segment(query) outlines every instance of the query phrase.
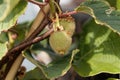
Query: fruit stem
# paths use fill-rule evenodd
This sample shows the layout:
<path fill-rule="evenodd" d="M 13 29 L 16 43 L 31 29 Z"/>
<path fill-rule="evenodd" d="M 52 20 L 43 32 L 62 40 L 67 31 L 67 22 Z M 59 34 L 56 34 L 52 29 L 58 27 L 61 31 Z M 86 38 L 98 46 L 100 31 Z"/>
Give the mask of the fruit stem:
<path fill-rule="evenodd" d="M 63 26 L 60 25 L 59 21 L 59 17 L 57 13 L 56 12 L 55 17 L 56 15 L 55 24 L 53 24 L 53 27 L 54 31 L 61 30 L 63 30 Z"/>
<path fill-rule="evenodd" d="M 56 6 L 58 8 L 59 14 L 62 14 L 62 11 L 58 4 L 54 1 L 53 2 Z"/>
<path fill-rule="evenodd" d="M 57 27 L 60 26 L 58 14 L 56 12 L 56 25 Z"/>

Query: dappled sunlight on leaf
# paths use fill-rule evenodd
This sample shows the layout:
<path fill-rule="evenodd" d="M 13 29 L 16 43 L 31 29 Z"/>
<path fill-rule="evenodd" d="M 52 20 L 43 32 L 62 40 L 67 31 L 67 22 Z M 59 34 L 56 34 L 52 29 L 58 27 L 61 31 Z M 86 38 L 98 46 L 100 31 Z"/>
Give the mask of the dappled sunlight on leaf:
<path fill-rule="evenodd" d="M 91 21 L 85 26 L 84 26 L 83 30 L 85 31 L 81 34 L 80 46 L 78 47 L 80 47 L 80 51 L 79 55 L 75 56 L 77 57 L 76 61 L 75 59 L 73 65 L 76 71 L 82 76 L 92 76 L 103 72 L 115 74 L 120 73 L 120 45 L 119 41 L 120 43 L 120 38 L 118 34 L 116 33 L 115 33 L 106 27 L 105 26 L 97 25 L 93 20 Z M 92 38 L 90 34 L 90 33 L 92 33 Z M 90 42 L 88 43 L 86 45 L 86 42 Z"/>

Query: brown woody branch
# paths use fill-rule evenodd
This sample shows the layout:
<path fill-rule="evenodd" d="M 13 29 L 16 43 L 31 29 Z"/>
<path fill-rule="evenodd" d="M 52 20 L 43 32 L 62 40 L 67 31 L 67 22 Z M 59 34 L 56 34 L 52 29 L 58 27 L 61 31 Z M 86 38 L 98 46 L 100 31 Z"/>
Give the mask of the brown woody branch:
<path fill-rule="evenodd" d="M 41 16 L 44 14 L 41 14 L 42 10 L 38 15 L 36 19 L 34 20 L 38 20 L 33 22 L 35 22 L 32 26 L 32 27 L 36 27 L 36 26 L 38 27 L 34 29 L 36 30 L 31 31 L 29 31 L 33 33 L 28 35 L 29 37 L 24 41 L 18 45 L 9 50 L 6 54 L 2 59 L 1 61 L 0 59 L 0 70 L 6 63 L 6 67 L 2 77 L 1 76 L 0 74 L 0 80 L 4 80 L 13 64 L 17 58 L 21 53 L 21 52 L 29 46 L 37 42 L 38 40 L 38 42 L 42 40 L 50 35 L 50 33 L 49 33 L 51 30 L 47 32 L 39 37 L 35 38 L 45 27 L 49 22 L 50 24 L 50 22 L 45 16 Z M 45 14 L 48 15 L 49 7 L 50 6 L 46 5 L 48 3 L 41 3 L 37 2 L 34 0 L 28 0 L 31 2 L 35 4 L 41 6 L 39 7 L 45 8 Z M 33 25 L 36 23 L 38 25 Z M 46 7 L 41 7 L 44 6 Z M 38 19 L 39 18 L 41 19 Z M 42 21 L 39 21 L 40 20 Z"/>
<path fill-rule="evenodd" d="M 9 54 L 6 55 L 11 56 L 9 55 L 14 54 L 16 52 L 22 51 L 23 50 L 31 45 L 40 41 L 48 37 L 49 37 L 49 36 L 53 31 L 53 29 L 50 29 L 50 30 L 43 34 L 33 39 L 28 41 L 25 43 L 23 43 L 17 46 L 8 52 Z M 9 59 L 10 59 L 10 58 L 9 57 Z"/>
<path fill-rule="evenodd" d="M 46 17 L 43 22 L 42 20 L 42 25 L 41 23 L 40 27 L 39 27 L 30 35 L 31 36 L 27 38 L 26 41 L 34 39 L 44 28 L 47 24 L 51 23 Z"/>
<path fill-rule="evenodd" d="M 36 43 L 48 37 L 48 38 L 51 33 L 55 30 L 51 29 L 45 33 L 33 39 L 33 40 L 30 40 L 27 42 L 26 43 L 23 43 L 17 46 L 7 52 L 8 52 L 6 56 L 2 58 L 2 60 L 0 61 L 0 65 L 4 65 L 5 63 L 8 63 L 7 67 L 6 68 L 5 74 L 9 71 L 9 68 L 10 68 L 9 66 L 12 64 L 10 62 L 12 61 L 12 62 L 14 62 L 14 60 L 16 60 L 16 58 L 20 55 L 21 51 L 22 51 L 33 44 Z M 5 77 L 6 75 L 3 76 Z M 1 62 L 2 61 L 2 63 Z M 4 62 L 5 61 L 5 62 Z M 6 62 L 7 61 L 7 62 Z M 9 63 L 8 62 L 9 62 Z"/>
<path fill-rule="evenodd" d="M 4 75 L 4 78 L 6 76 L 10 69 L 10 68 L 16 59 L 21 53 L 25 48 L 37 42 L 35 41 L 39 41 L 38 42 L 45 38 L 50 34 L 49 31 L 39 37 L 35 37 L 44 29 L 44 27 L 49 23 L 51 22 L 46 18 L 42 21 L 42 24 L 29 36 L 31 37 L 28 37 L 25 41 L 21 43 L 17 46 L 16 46 L 8 51 L 4 57 L 3 57 L 1 61 L 0 59 L 0 70 L 4 65 L 5 64 L 7 63 L 6 68 L 6 69 L 3 75 Z"/>
<path fill-rule="evenodd" d="M 29 42 L 27 41 L 34 39 L 44 28 L 49 22 L 46 18 L 44 21 L 43 19 L 42 25 L 41 23 L 40 27 L 37 28 L 30 36 L 31 37 L 29 37 L 24 41 L 18 45 L 19 46 L 25 44 L 27 43 L 25 42 Z M 11 59 L 13 57 L 11 57 L 12 55 L 10 54 L 12 53 L 16 53 L 16 55 L 17 55 L 16 51 L 19 52 L 17 51 L 22 51 L 20 49 L 14 51 L 14 50 L 17 46 L 13 47 L 15 48 L 10 49 L 2 59 L 1 61 L 0 59 L 0 69 L 1 69 L 3 65 L 9 61 L 10 58 Z M 9 58 L 8 60 L 7 56 L 8 57 L 9 56 Z M 10 56 L 8 55 L 11 55 L 11 56 Z"/>

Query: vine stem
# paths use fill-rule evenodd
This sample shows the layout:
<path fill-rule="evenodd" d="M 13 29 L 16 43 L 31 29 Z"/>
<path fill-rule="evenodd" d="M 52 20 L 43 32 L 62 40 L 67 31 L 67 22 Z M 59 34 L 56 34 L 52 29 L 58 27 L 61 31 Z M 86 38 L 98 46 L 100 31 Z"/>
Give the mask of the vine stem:
<path fill-rule="evenodd" d="M 20 49 L 21 51 L 33 44 L 38 42 L 48 37 L 49 37 L 49 36 L 54 30 L 55 29 L 50 29 L 50 30 L 40 36 L 39 36 L 34 39 L 29 41 L 25 44 L 24 43 L 14 48 L 11 52 L 12 55 L 12 52 L 17 52 L 18 50 L 18 53 Z M 20 65 L 17 64 L 21 64 L 24 58 L 23 58 L 22 54 L 20 54 L 13 64 L 13 65 L 9 71 L 9 72 L 6 77 L 5 80 L 14 80 L 15 76 Z"/>
<path fill-rule="evenodd" d="M 49 30 L 45 33 L 33 39 L 19 45 L 14 48 L 9 52 L 9 56 L 12 54 L 14 54 L 14 52 L 22 51 L 23 50 L 29 46 L 42 40 L 46 38 L 54 31 L 52 27 L 50 30 Z"/>
<path fill-rule="evenodd" d="M 7 79 L 11 80 L 13 80 L 15 77 L 18 69 L 22 62 L 24 58 L 21 54 L 21 51 L 25 49 L 27 47 L 36 42 L 35 41 L 36 41 L 44 40 L 42 39 L 46 37 L 50 34 L 47 33 L 47 35 L 45 34 L 38 38 L 37 36 L 37 40 L 35 37 L 40 33 L 39 32 L 43 31 L 41 30 L 45 27 L 44 25 L 41 29 L 41 26 L 38 25 L 42 24 L 46 25 L 46 24 L 41 22 L 44 20 L 45 16 L 41 10 L 40 10 L 32 25 L 27 37 L 25 41 L 16 47 L 15 47 L 12 49 L 8 51 L 7 55 L 4 57 L 5 59 L 6 60 L 4 61 L 9 61 L 9 59 L 10 59 L 14 59 L 10 57 L 12 53 L 12 55 L 13 57 L 13 53 L 15 55 L 19 55 L 15 57 L 17 58 L 13 60 L 12 60 L 12 64 L 10 64 L 11 66 L 8 65 L 8 67 L 9 67 L 5 73 L 5 80 L 9 80 Z M 43 7 L 44 13 L 48 14 L 50 8 L 49 5 L 47 5 Z M 4 62 L 0 62 L 0 66 L 1 64 L 0 68 L 6 63 L 8 62 L 5 62 L 3 61 Z M 26 45 L 26 42 L 28 40 L 30 41 L 28 41 Z M 34 42 L 34 39 L 32 38 L 35 38 L 35 40 Z M 8 57 L 6 59 L 5 57 Z M 39 26 L 39 30 L 38 28 Z M 12 71 L 13 70 L 15 71 Z M 10 78 L 11 76 L 11 79 Z M 10 61 L 11 62 L 11 60 Z"/>
<path fill-rule="evenodd" d="M 36 30 L 34 29 L 38 29 L 37 28 L 41 23 L 44 18 L 45 18 L 45 14 L 44 13 L 48 14 L 48 13 L 50 9 L 50 7 L 48 3 L 46 6 L 44 6 L 42 10 L 40 10 L 36 18 L 33 23 L 33 25 L 32 25 L 30 30 L 27 36 L 28 37 Z M 41 11 L 44 10 L 44 12 Z"/>
<path fill-rule="evenodd" d="M 10 70 L 5 79 L 6 80 L 14 80 L 15 77 L 17 72 L 20 65 L 18 64 L 21 64 L 23 62 L 24 56 L 23 58 L 22 54 L 20 54 L 13 64 L 15 66 L 12 66 Z"/>

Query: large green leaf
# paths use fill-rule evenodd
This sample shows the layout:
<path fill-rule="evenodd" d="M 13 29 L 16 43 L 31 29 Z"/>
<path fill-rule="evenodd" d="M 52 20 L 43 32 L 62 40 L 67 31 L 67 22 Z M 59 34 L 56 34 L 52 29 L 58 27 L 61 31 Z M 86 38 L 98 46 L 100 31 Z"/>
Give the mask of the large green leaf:
<path fill-rule="evenodd" d="M 120 12 L 115 10 L 114 8 L 110 7 L 110 6 L 106 1 L 102 0 L 90 0 L 86 1 L 77 8 L 76 7 L 76 11 L 83 12 L 92 16 L 95 20 L 97 24 L 105 25 L 106 26 L 111 29 L 115 32 L 119 33 L 120 35 Z"/>
<path fill-rule="evenodd" d="M 0 43 L 0 61 L 1 59 L 5 54 L 7 51 L 7 44 L 5 43 Z"/>
<path fill-rule="evenodd" d="M 36 61 L 32 56 L 29 52 L 29 54 L 27 53 L 24 54 L 27 59 L 29 60 L 38 67 L 39 67 L 47 78 L 50 79 L 56 78 L 63 75 L 70 69 L 72 61 L 74 56 L 78 51 L 79 50 L 74 50 L 73 53 L 67 56 L 57 58 L 59 59 L 57 60 L 56 60 L 45 66 L 45 65 L 39 63 L 41 62 Z"/>
<path fill-rule="evenodd" d="M 6 17 L 4 20 L 0 21 L 0 33 L 1 33 L 1 31 L 9 29 L 10 27 L 12 27 L 13 25 L 15 25 L 16 22 L 19 16 L 24 13 L 27 3 L 25 0 L 20 0 L 20 2 L 16 6 L 13 6 L 13 8 L 12 11 L 10 11 L 9 13 L 6 13 L 7 16 Z M 3 7 L 2 8 L 0 7 L 1 8 L 0 16 L 5 13 L 2 13 L 2 10 L 6 9 Z M 10 2 L 11 4 L 19 0 L 15 0 L 15 1 L 11 0 L 11 2 Z M 1 4 L 2 4 L 2 1 L 0 1 Z M 9 6 L 11 8 L 12 6 Z M 6 5 L 8 5 L 6 4 Z M 6 1 L 6 0 L 5 0 Z M 10 1 L 10 0 L 9 1 Z"/>
<path fill-rule="evenodd" d="M 44 75 L 40 69 L 38 68 L 36 68 L 32 70 L 28 72 L 27 72 L 22 80 L 48 80 Z"/>
<path fill-rule="evenodd" d="M 82 76 L 91 76 L 104 72 L 111 73 L 115 74 L 120 73 L 120 36 L 116 33 L 115 33 L 111 30 L 104 26 L 99 25 L 97 24 L 93 21 L 92 21 L 86 25 L 83 29 L 83 33 L 81 34 L 81 38 L 79 44 L 80 42 L 80 51 L 79 55 L 76 56 L 76 60 L 74 61 L 73 65 L 76 71 Z"/>
<path fill-rule="evenodd" d="M 0 0 L 0 21 L 3 21 L 8 15 L 12 10 L 19 2 L 21 0 L 14 0 L 16 1 L 10 0 Z"/>

